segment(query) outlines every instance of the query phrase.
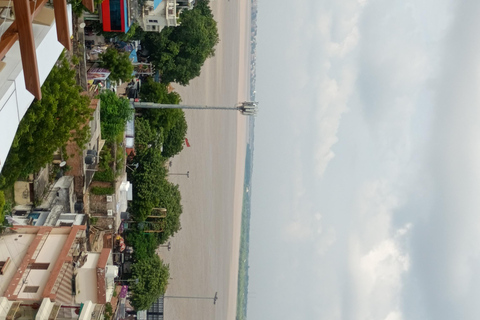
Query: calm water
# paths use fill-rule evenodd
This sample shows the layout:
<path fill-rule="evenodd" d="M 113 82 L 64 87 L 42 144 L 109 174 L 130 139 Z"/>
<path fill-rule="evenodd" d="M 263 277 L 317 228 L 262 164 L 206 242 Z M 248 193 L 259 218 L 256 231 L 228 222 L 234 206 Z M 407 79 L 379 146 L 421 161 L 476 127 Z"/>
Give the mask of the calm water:
<path fill-rule="evenodd" d="M 227 302 L 229 298 L 228 294 L 232 249 L 233 209 L 235 174 L 237 113 L 232 111 L 186 111 L 189 128 L 187 136 L 191 146 L 172 159 L 171 173 L 190 173 L 190 178 L 183 176 L 171 176 L 171 181 L 179 184 L 182 195 L 183 213 L 181 220 L 182 228 L 171 240 L 172 249 L 160 248 L 160 255 L 170 266 L 172 278 L 166 294 L 172 296 L 186 296 L 213 297 L 216 291 L 220 297 L 215 306 L 212 300 L 178 299 L 167 299 L 165 305 L 165 315 L 167 319 L 195 320 L 204 319 L 227 319 Z M 216 49 L 217 53 L 215 57 L 208 60 L 202 70 L 202 75 L 185 88 L 174 84 L 175 89 L 180 93 L 184 104 L 234 105 L 238 100 L 238 72 L 239 60 L 244 58 L 243 48 L 240 47 L 240 23 L 239 8 L 246 5 L 233 0 L 220 2 L 212 2 L 212 8 L 219 24 L 220 42 Z"/>

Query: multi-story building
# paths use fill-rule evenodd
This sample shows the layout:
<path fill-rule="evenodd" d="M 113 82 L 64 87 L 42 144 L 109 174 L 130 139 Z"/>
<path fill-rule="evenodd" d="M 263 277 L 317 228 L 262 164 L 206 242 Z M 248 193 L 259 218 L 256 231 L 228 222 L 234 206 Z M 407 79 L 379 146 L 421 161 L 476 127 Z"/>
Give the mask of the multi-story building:
<path fill-rule="evenodd" d="M 195 0 L 155 0 L 153 1 L 146 1 L 143 8 L 142 17 L 140 21 L 140 24 L 143 30 L 148 31 L 160 32 L 164 27 L 173 26 L 177 26 L 179 23 L 179 19 L 180 13 L 184 10 L 192 9 L 195 3 Z"/>
<path fill-rule="evenodd" d="M 1 170 L 9 151 L 19 124 L 34 98 L 34 95 L 28 90 L 24 75 L 24 67 L 22 64 L 22 57 L 19 42 L 14 40 L 14 43 L 5 55 L 0 55 L 2 59 L 0 66 L 0 171 Z M 44 82 L 64 48 L 62 44 L 57 40 L 57 28 L 52 9 L 44 7 L 45 19 L 34 19 L 32 26 L 34 42 L 33 47 L 36 55 L 36 59 L 38 67 L 38 74 L 40 85 Z M 7 19 L 4 22 L 0 31 L 0 35 L 7 30 L 14 22 Z M 71 35 L 71 11 L 68 11 L 68 28 Z M 3 46 L 1 53 L 5 53 L 5 46 Z"/>
<path fill-rule="evenodd" d="M 0 296 L 5 297 L 0 302 L 4 310 L 7 305 L 9 311 L 22 305 L 41 306 L 45 304 L 49 315 L 55 307 L 64 316 L 74 316 L 75 310 L 80 306 L 87 304 L 94 309 L 96 304 L 103 305 L 111 300 L 115 285 L 114 280 L 118 272 L 117 267 L 113 265 L 111 249 L 104 249 L 98 253 L 87 252 L 86 243 L 86 226 L 81 225 L 69 227 L 48 227 L 22 226 L 11 228 L 11 232 L 0 236 Z"/>

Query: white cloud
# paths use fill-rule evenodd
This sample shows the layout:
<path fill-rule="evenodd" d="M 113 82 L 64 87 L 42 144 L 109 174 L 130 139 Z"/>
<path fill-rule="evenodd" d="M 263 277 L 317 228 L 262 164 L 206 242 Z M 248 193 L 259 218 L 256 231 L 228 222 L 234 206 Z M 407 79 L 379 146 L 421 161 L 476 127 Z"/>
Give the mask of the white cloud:
<path fill-rule="evenodd" d="M 357 315 L 359 319 L 401 319 L 400 306 L 401 300 L 402 279 L 410 267 L 410 258 L 404 247 L 405 240 L 411 228 L 411 223 L 399 228 L 394 228 L 392 224 L 393 213 L 399 206 L 398 192 L 385 180 L 376 180 L 368 183 L 361 189 L 357 205 L 358 211 L 354 221 L 356 231 L 352 235 L 350 239 L 350 265 L 353 283 L 354 297 L 352 312 Z"/>

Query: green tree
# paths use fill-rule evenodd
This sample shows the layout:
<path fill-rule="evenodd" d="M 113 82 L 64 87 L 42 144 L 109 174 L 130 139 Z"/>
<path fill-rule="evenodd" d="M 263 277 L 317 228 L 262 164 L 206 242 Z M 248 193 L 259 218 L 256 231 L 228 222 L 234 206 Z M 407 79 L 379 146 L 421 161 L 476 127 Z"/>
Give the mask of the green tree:
<path fill-rule="evenodd" d="M 75 70 L 71 68 L 70 63 L 62 56 L 57 64 L 52 70 L 42 86 L 42 100 L 37 100 L 32 103 L 19 125 L 12 145 L 0 176 L 0 189 L 10 186 L 18 179 L 38 170 L 53 160 L 54 151 L 62 147 L 72 138 L 78 145 L 83 147 L 89 133 L 88 121 L 90 120 L 93 110 L 89 108 L 90 99 L 86 96 L 81 94 L 82 90 L 75 82 Z"/>
<path fill-rule="evenodd" d="M 101 61 L 100 66 L 107 69 L 111 72 L 109 76 L 110 80 L 116 81 L 120 80 L 125 81 L 132 79 L 133 66 L 130 60 L 128 52 L 120 52 L 113 48 L 109 47 L 106 51 L 99 56 Z"/>
<path fill-rule="evenodd" d="M 100 96 L 100 111 L 101 121 L 102 137 L 109 141 L 114 141 L 117 135 L 125 130 L 125 125 L 128 120 L 132 119 L 134 110 L 127 99 L 118 97 L 113 91 L 104 91 Z"/>
<path fill-rule="evenodd" d="M 162 156 L 168 158 L 173 156 L 183 150 L 184 142 L 188 127 L 183 110 L 179 109 L 141 109 L 143 118 L 148 120 L 152 129 L 162 132 L 164 138 L 163 143 L 163 149 Z M 151 102 L 167 104 L 178 104 L 182 101 L 179 94 L 175 92 L 169 92 L 165 84 L 155 82 L 149 77 L 142 85 L 140 92 L 140 96 L 141 100 Z"/>
<path fill-rule="evenodd" d="M 131 207 L 135 220 L 140 222 L 146 220 L 148 216 L 154 215 L 153 208 L 163 208 L 167 209 L 167 218 L 159 219 L 157 223 L 145 225 L 145 228 L 157 230 L 162 229 L 162 233 L 156 233 L 158 241 L 158 243 L 162 243 L 181 229 L 180 216 L 183 210 L 181 203 L 181 196 L 178 185 L 173 184 L 167 180 L 167 170 L 165 164 L 166 160 L 161 155 L 158 149 L 152 147 L 146 149 L 142 152 L 138 152 L 132 162 L 138 164 L 137 168 L 133 171 L 128 172 L 129 178 L 133 185 L 133 199 Z"/>
<path fill-rule="evenodd" d="M 164 141 L 163 132 L 163 127 L 156 130 L 151 127 L 149 121 L 144 118 L 138 117 L 135 120 L 135 147 L 138 153 L 139 152 L 151 147 L 158 148 L 163 145 L 163 139 Z"/>
<path fill-rule="evenodd" d="M 127 232 L 125 240 L 134 249 L 133 254 L 135 261 L 141 261 L 146 260 L 151 257 L 155 255 L 155 252 L 158 247 L 158 241 L 156 237 L 155 237 L 153 233 L 144 233 L 143 231 L 136 229 L 132 229 Z"/>
<path fill-rule="evenodd" d="M 161 183 L 165 180 L 167 172 L 165 165 L 165 160 L 159 151 L 152 148 L 148 148 L 143 152 L 138 151 L 132 162 L 138 165 L 134 171 L 128 172 L 129 178 L 133 185 L 133 193 L 132 210 L 135 220 L 140 221 L 144 221 L 147 216 L 151 214 L 153 208 L 158 207 L 158 196 L 161 191 Z"/>
<path fill-rule="evenodd" d="M 166 84 L 162 83 L 155 82 L 150 76 L 142 84 L 140 92 L 140 100 L 144 101 L 167 104 L 178 104 L 182 101 L 180 95 L 176 92 L 168 92 L 168 88 Z"/>
<path fill-rule="evenodd" d="M 132 275 L 133 279 L 138 279 L 138 283 L 135 283 L 132 287 L 133 294 L 130 298 L 133 307 L 137 310 L 147 310 L 160 296 L 164 294 L 167 288 L 170 275 L 169 270 L 169 266 L 164 264 L 157 255 L 150 256 L 150 258 L 138 261 L 132 266 Z"/>
<path fill-rule="evenodd" d="M 162 225 L 163 232 L 157 234 L 159 243 L 164 243 L 172 236 L 180 230 L 181 226 L 180 220 L 180 216 L 183 211 L 183 208 L 181 204 L 181 195 L 179 190 L 179 186 L 170 182 L 164 179 L 161 184 L 161 192 L 158 196 L 158 207 L 165 208 L 167 209 L 167 214 L 166 218 L 162 220 Z"/>
<path fill-rule="evenodd" d="M 217 28 L 217 24 L 210 9 L 208 0 L 200 0 L 192 10 L 184 10 L 180 15 L 181 26 L 173 27 L 165 27 L 160 33 L 148 32 L 145 35 L 145 47 L 148 51 L 150 55 L 150 59 L 155 65 L 160 72 L 163 83 L 176 82 L 182 85 L 188 85 L 190 80 L 200 75 L 200 71 L 206 59 L 213 56 L 215 52 L 214 48 L 219 41 L 219 37 Z"/>

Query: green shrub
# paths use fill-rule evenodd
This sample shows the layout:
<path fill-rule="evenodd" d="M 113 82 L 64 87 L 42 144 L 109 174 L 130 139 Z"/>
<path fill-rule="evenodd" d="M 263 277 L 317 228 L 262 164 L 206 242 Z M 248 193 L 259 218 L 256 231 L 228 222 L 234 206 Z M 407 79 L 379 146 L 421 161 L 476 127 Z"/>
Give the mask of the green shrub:
<path fill-rule="evenodd" d="M 100 187 L 96 186 L 91 188 L 90 192 L 95 195 L 110 195 L 116 192 L 114 187 Z"/>
<path fill-rule="evenodd" d="M 114 182 L 115 180 L 115 176 L 112 169 L 109 166 L 107 169 L 103 171 L 99 171 L 95 172 L 95 174 L 93 178 L 93 180 L 97 181 L 108 182 Z"/>

